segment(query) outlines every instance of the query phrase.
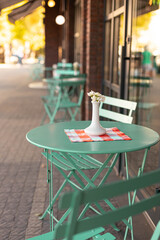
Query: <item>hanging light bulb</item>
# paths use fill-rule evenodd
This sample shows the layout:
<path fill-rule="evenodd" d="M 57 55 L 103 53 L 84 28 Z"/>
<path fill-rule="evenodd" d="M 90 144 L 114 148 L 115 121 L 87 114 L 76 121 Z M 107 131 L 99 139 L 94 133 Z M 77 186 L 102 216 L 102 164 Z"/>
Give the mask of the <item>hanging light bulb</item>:
<path fill-rule="evenodd" d="M 55 2 L 54 0 L 49 0 L 48 3 L 49 8 L 50 7 L 54 7 L 56 3 Z"/>
<path fill-rule="evenodd" d="M 65 22 L 65 17 L 62 15 L 58 15 L 55 20 L 55 22 L 59 25 L 63 25 Z"/>

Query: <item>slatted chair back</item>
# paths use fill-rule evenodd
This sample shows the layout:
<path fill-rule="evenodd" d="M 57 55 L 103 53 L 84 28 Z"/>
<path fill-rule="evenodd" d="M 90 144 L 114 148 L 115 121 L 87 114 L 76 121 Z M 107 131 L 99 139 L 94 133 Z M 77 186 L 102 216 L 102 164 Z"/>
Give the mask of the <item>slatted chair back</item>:
<path fill-rule="evenodd" d="M 134 110 L 135 111 L 137 104 L 136 102 L 120 99 L 106 96 L 104 102 L 101 102 L 99 111 L 99 115 L 108 119 L 131 124 L 133 120 L 132 114 Z M 103 108 L 107 105 L 107 106 L 116 107 L 119 109 L 125 109 L 127 113 L 126 114 L 124 113 L 117 112 L 107 109 Z"/>
<path fill-rule="evenodd" d="M 128 180 L 110 183 L 102 187 L 80 191 L 75 191 L 71 193 L 65 193 L 60 200 L 60 209 L 71 209 L 71 213 L 67 222 L 61 225 L 56 225 L 53 240 L 63 239 L 68 240 L 81 240 L 88 239 L 90 236 L 85 237 L 85 232 L 92 230 L 92 235 L 94 229 L 105 226 L 109 224 L 113 224 L 123 219 L 133 216 L 157 206 L 160 205 L 160 194 L 156 194 L 140 201 L 129 206 L 128 205 L 118 208 L 113 211 L 108 211 L 103 214 L 99 215 L 95 215 L 79 220 L 78 217 L 80 208 L 82 205 L 91 204 L 102 200 L 111 198 L 116 197 L 129 192 L 148 187 L 149 186 L 160 182 L 160 170 L 155 170 L 155 171 L 141 175 L 143 176 L 133 178 Z M 110 233 L 105 233 L 102 238 L 97 237 L 96 239 L 108 239 L 107 236 Z M 158 240 L 159 234 L 155 234 L 152 240 Z M 111 234 L 109 239 L 114 239 Z"/>
<path fill-rule="evenodd" d="M 54 70 L 54 76 L 53 76 L 55 80 L 60 78 L 62 74 L 63 76 L 66 75 L 66 76 L 69 75 L 71 76 L 72 74 L 74 76 L 79 75 L 79 71 L 76 71 L 76 72 L 72 69 L 58 69 Z"/>
<path fill-rule="evenodd" d="M 73 64 L 71 63 L 66 63 L 58 62 L 57 65 L 57 69 L 71 69 L 69 70 L 73 69 Z"/>

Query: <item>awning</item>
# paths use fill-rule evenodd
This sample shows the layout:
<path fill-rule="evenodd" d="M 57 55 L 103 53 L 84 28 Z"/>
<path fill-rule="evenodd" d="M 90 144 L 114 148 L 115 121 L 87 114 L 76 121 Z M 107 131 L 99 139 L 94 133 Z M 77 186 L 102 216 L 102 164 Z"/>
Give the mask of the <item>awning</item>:
<path fill-rule="evenodd" d="M 34 0 L 27 2 L 27 3 L 20 7 L 13 10 L 12 11 L 8 16 L 9 21 L 13 23 L 15 23 L 15 21 L 30 14 L 37 8 L 40 6 L 41 6 L 41 0 Z"/>
<path fill-rule="evenodd" d="M 40 6 L 41 6 L 41 0 L 29 0 L 28 2 L 23 5 L 12 10 L 11 13 L 8 14 L 8 18 L 11 23 L 15 23 L 15 21 L 30 14 L 37 8 Z M 0 10 L 4 8 L 6 8 L 15 4 L 22 2 L 22 0 L 0 0 Z"/>
<path fill-rule="evenodd" d="M 1 10 L 8 7 L 18 3 L 22 1 L 23 0 L 0 0 L 0 10 Z"/>

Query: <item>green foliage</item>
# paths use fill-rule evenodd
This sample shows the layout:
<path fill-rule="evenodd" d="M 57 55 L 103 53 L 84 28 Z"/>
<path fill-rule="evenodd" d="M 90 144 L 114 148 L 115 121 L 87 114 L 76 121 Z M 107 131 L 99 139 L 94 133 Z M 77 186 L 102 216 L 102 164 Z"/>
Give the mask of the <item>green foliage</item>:
<path fill-rule="evenodd" d="M 139 37 L 139 34 L 141 30 L 147 30 L 149 26 L 152 16 L 152 12 L 149 12 L 149 13 L 141 15 L 137 17 L 135 18 L 137 19 L 133 19 L 133 32 L 135 36 L 136 34 L 136 37 Z"/>
<path fill-rule="evenodd" d="M 21 41 L 24 42 L 24 37 L 27 32 L 26 31 L 25 25 L 23 20 L 18 20 L 20 21 L 16 21 L 15 25 L 13 27 L 12 32 L 11 30 L 12 36 L 11 40 L 16 39 Z"/>
<path fill-rule="evenodd" d="M 8 21 L 6 13 L 1 15 L 0 18 L 0 42 L 2 46 L 6 43 L 12 43 L 13 40 L 17 40 L 23 44 L 27 41 L 29 42 L 32 50 L 36 50 L 37 51 L 44 48 L 45 41 L 44 36 L 43 15 L 43 8 L 39 7 L 31 14 L 27 16 L 22 19 L 16 21 L 15 24 L 12 24 Z"/>

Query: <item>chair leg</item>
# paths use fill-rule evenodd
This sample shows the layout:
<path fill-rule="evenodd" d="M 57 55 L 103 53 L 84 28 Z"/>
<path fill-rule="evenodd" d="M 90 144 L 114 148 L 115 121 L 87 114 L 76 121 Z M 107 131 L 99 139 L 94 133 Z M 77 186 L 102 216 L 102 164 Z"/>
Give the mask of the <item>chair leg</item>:
<path fill-rule="evenodd" d="M 140 167 L 138 172 L 138 176 L 141 176 L 143 173 L 146 160 L 148 152 L 149 149 L 145 149 L 145 150 L 142 163 L 141 167 Z M 134 203 L 136 195 L 136 189 L 133 194 L 132 200 L 130 194 L 131 193 L 128 193 L 128 197 L 129 205 L 132 205 Z M 125 157 L 126 169 L 126 176 L 128 180 L 129 178 L 128 165 L 127 154 L 128 153 L 125 153 Z M 132 217 L 128 218 L 129 223 L 130 221 L 131 229 L 131 239 L 134 240 L 133 231 L 132 218 L 130 218 Z M 128 231 L 128 227 L 127 225 L 125 232 L 124 240 L 128 239 L 127 238 Z"/>

